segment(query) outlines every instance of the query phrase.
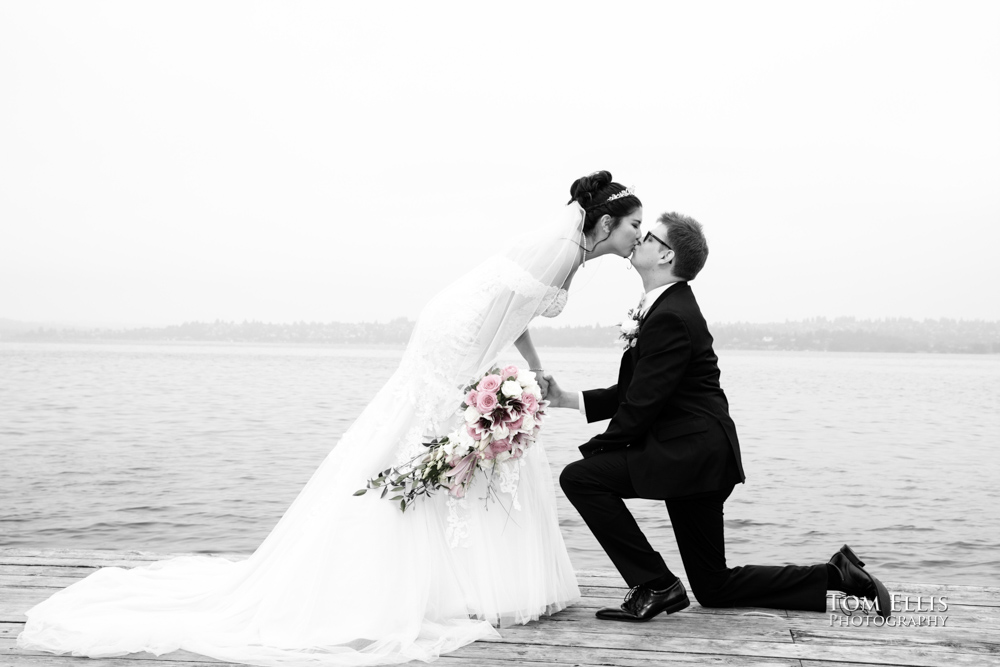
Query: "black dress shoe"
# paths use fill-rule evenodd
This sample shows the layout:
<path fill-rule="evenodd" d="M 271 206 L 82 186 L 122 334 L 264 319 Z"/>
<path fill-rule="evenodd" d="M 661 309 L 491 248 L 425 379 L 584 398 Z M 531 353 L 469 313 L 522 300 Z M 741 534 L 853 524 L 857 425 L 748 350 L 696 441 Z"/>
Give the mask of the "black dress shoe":
<path fill-rule="evenodd" d="M 596 612 L 597 618 L 604 620 L 612 620 L 632 622 L 641 622 L 648 621 L 657 615 L 663 612 L 670 614 L 688 607 L 690 603 L 684 587 L 679 579 L 674 584 L 662 591 L 656 591 L 644 585 L 633 587 L 626 596 L 624 601 L 620 608 L 602 608 Z"/>
<path fill-rule="evenodd" d="M 839 570 L 841 577 L 840 591 L 850 596 L 863 597 L 875 603 L 878 615 L 884 618 L 891 616 L 891 602 L 889 594 L 883 583 L 863 569 L 864 564 L 846 543 L 828 562 Z"/>

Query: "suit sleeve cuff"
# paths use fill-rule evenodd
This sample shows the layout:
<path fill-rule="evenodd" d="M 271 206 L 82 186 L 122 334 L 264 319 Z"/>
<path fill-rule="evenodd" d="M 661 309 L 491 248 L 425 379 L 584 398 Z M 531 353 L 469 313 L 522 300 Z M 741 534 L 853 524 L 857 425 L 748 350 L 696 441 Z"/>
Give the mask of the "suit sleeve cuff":
<path fill-rule="evenodd" d="M 579 391 L 578 394 L 579 410 L 582 416 L 586 419 L 587 417 L 585 400 L 584 399 L 584 395 L 583 391 Z"/>

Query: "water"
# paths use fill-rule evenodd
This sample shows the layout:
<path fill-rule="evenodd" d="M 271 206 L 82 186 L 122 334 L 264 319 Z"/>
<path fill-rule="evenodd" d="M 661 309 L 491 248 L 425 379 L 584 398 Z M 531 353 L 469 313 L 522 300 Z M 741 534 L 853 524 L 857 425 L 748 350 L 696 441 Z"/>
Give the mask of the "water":
<path fill-rule="evenodd" d="M 390 349 L 236 345 L 4 344 L 0 351 L 0 547 L 136 549 L 158 552 L 250 552 L 259 544 L 336 441 L 395 368 L 402 350 Z M 721 351 L 723 382 L 742 441 L 748 483 L 738 487 L 726 505 L 727 552 L 731 565 L 823 562 L 847 541 L 884 580 L 1000 585 L 1000 356 L 752 352 Z M 545 349 L 542 358 L 564 387 L 589 388 L 614 381 L 619 357 L 616 349 Z M 576 411 L 555 410 L 546 424 L 545 441 L 555 479 L 564 465 L 580 456 L 575 448 L 604 425 L 587 425 Z M 560 522 L 577 569 L 612 568 L 609 561 L 560 491 Z M 679 570 L 680 562 L 662 502 L 628 501 L 655 547 Z"/>

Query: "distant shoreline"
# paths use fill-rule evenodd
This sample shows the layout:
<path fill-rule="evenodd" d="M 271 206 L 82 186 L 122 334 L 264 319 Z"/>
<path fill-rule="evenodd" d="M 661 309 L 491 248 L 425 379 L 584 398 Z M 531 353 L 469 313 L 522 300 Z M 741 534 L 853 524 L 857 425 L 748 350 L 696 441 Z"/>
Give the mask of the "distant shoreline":
<path fill-rule="evenodd" d="M 861 320 L 846 317 L 833 319 L 820 318 L 784 323 L 718 323 L 710 325 L 717 349 L 839 352 L 1000 354 L 1000 322 L 977 320 L 915 320 L 903 318 L 878 320 Z M 158 328 L 147 327 L 126 329 L 33 327 L 8 320 L 0 321 L 0 342 L 129 343 L 228 345 L 309 345 L 347 348 L 360 345 L 377 348 L 402 348 L 409 339 L 415 322 L 398 318 L 386 323 L 306 323 L 280 324 L 257 322 L 193 322 Z M 615 348 L 618 344 L 618 326 L 585 326 L 545 327 L 531 328 L 533 340 L 539 346 L 579 348 Z"/>

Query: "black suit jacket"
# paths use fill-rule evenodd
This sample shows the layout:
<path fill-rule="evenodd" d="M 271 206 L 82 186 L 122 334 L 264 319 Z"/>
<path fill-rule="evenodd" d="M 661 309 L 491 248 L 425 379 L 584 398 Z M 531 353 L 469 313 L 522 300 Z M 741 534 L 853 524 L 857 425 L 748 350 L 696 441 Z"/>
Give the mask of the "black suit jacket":
<path fill-rule="evenodd" d="M 654 303 L 641 323 L 636 344 L 623 354 L 617 385 L 583 392 L 588 422 L 611 419 L 608 429 L 579 448 L 585 457 L 616 449 L 626 448 L 629 473 L 635 490 L 641 497 L 657 499 L 675 498 L 714 491 L 745 480 L 735 425 L 729 415 L 727 399 L 720 385 L 717 358 L 712 347 L 713 340 L 688 282 L 678 282 L 667 288 Z"/>

